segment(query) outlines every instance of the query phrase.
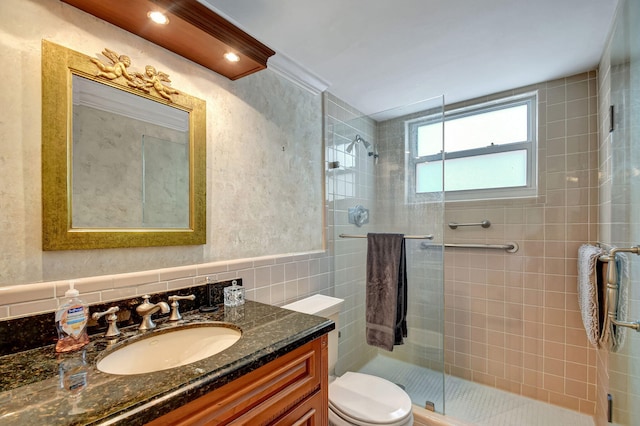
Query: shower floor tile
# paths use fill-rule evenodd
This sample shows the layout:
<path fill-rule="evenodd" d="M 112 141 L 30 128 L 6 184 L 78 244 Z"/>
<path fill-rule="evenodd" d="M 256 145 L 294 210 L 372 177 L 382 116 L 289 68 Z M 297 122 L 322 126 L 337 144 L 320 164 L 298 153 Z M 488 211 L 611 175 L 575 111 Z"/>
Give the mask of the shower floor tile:
<path fill-rule="evenodd" d="M 379 354 L 363 367 L 360 372 L 379 376 L 402 386 L 416 405 L 423 406 L 427 400 L 433 402 L 438 412 L 443 412 L 443 404 L 447 415 L 479 426 L 592 426 L 594 422 L 590 416 L 494 388 L 450 376 L 443 379 L 442 374 L 435 371 L 392 359 Z M 446 380 L 446 396 L 443 403 L 442 389 L 444 380 Z"/>

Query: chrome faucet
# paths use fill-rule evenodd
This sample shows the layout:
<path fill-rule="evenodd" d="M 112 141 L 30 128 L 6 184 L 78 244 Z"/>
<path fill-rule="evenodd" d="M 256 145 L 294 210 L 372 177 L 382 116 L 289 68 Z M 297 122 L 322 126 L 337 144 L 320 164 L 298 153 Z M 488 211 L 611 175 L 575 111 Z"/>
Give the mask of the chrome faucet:
<path fill-rule="evenodd" d="M 144 295 L 143 298 L 144 299 L 143 303 L 136 307 L 136 312 L 142 317 L 142 321 L 138 329 L 144 331 L 152 329 L 156 327 L 156 324 L 151 320 L 151 315 L 159 311 L 163 313 L 168 313 L 170 309 L 168 304 L 162 301 L 152 305 L 149 301 L 150 295 Z"/>

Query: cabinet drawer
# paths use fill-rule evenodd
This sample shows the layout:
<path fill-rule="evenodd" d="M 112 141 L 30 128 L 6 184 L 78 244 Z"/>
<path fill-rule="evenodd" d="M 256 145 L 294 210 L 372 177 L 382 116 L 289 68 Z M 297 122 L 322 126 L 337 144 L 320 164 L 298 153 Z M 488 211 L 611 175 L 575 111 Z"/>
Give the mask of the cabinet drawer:
<path fill-rule="evenodd" d="M 325 335 L 296 349 L 232 382 L 225 385 L 149 423 L 153 426 L 164 425 L 208 425 L 243 424 L 258 425 L 271 423 L 289 411 L 297 404 L 302 404 L 311 395 L 315 393 L 323 394 L 327 379 L 322 376 L 327 374 L 327 336 Z"/>

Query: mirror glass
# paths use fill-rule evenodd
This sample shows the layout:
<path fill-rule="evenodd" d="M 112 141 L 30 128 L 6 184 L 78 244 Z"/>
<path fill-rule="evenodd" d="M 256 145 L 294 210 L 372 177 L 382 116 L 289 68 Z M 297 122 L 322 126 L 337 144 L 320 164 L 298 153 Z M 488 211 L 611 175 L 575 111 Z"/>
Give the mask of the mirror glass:
<path fill-rule="evenodd" d="M 169 86 L 169 76 L 149 65 L 137 73 L 128 57 L 105 49 L 100 60 L 43 40 L 43 124 L 42 165 L 43 187 L 43 250 L 56 250 L 206 244 L 206 106 L 204 101 L 188 95 Z"/>
<path fill-rule="evenodd" d="M 189 228 L 189 114 L 185 111 L 108 86 L 74 74 L 72 80 L 73 91 L 72 202 L 72 228 Z"/>

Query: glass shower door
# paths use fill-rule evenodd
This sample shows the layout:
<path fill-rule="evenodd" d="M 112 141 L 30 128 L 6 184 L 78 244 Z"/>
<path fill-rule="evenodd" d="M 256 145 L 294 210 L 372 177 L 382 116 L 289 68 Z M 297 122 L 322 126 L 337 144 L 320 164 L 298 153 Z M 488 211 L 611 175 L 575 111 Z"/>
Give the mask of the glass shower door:
<path fill-rule="evenodd" d="M 611 102 L 614 116 L 610 147 L 611 161 L 611 216 L 609 229 L 603 229 L 604 239 L 610 233 L 611 243 L 617 247 L 631 247 L 640 244 L 640 150 L 640 40 L 636 29 L 640 26 L 640 3 L 634 0 L 620 0 L 613 34 L 611 49 Z M 612 398 L 612 424 L 625 425 L 633 425 L 640 421 L 640 354 L 640 333 L 628 329 L 623 331 L 625 341 L 620 350 L 609 354 L 609 392 Z M 633 254 L 628 254 L 629 275 L 626 318 L 618 318 L 629 321 L 640 321 L 640 258 Z"/>
<path fill-rule="evenodd" d="M 439 412 L 444 413 L 444 361 L 443 338 L 444 314 L 443 267 L 443 231 L 444 197 L 443 191 L 416 194 L 416 163 L 411 157 L 416 140 L 412 138 L 411 124 L 417 120 L 443 123 L 444 105 L 442 96 L 413 105 L 364 117 L 328 94 L 325 100 L 327 147 L 327 198 L 332 221 L 329 225 L 335 264 L 335 296 L 345 299 L 345 309 L 341 315 L 339 352 L 337 374 L 349 371 L 359 371 L 384 377 L 404 388 L 416 406 L 432 405 Z M 403 345 L 395 346 L 391 353 L 367 345 L 365 335 L 366 238 L 344 238 L 340 235 L 365 236 L 369 233 L 400 233 L 411 236 L 433 235 L 433 239 L 406 238 L 408 288 L 408 335 Z M 429 140 L 442 150 L 443 140 L 442 130 Z M 366 223 L 356 223 L 353 212 L 366 210 Z"/>

